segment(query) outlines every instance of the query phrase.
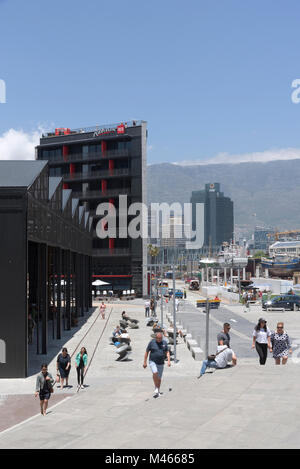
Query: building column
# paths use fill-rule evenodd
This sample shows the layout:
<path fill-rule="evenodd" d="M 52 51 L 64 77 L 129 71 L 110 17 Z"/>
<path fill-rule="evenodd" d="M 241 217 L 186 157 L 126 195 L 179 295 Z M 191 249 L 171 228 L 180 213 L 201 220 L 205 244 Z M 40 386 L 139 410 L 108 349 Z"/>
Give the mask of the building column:
<path fill-rule="evenodd" d="M 48 245 L 40 243 L 38 249 L 38 262 L 39 266 L 38 279 L 38 310 L 40 315 L 41 321 L 41 354 L 47 354 L 48 336 Z"/>
<path fill-rule="evenodd" d="M 56 337 L 57 339 L 61 339 L 61 296 L 62 264 L 62 252 L 60 248 L 56 248 L 56 254 L 55 252 L 56 258 L 56 310 L 57 308 L 56 317 Z"/>
<path fill-rule="evenodd" d="M 243 267 L 243 281 L 247 280 L 246 279 L 246 269 L 247 268 Z"/>
<path fill-rule="evenodd" d="M 227 284 L 227 269 L 228 268 L 224 267 L 224 286 L 225 284 L 226 282 Z"/>

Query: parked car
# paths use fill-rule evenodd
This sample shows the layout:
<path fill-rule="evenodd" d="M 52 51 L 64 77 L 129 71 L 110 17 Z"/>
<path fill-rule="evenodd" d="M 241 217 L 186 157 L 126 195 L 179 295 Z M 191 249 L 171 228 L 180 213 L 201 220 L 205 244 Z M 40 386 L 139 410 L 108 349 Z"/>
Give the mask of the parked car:
<path fill-rule="evenodd" d="M 300 296 L 296 295 L 289 295 L 285 294 L 285 295 L 276 296 L 269 300 L 265 301 L 263 301 L 262 306 L 264 310 L 275 308 L 273 309 L 279 308 L 287 310 L 295 310 L 293 309 L 299 310 L 300 308 Z"/>

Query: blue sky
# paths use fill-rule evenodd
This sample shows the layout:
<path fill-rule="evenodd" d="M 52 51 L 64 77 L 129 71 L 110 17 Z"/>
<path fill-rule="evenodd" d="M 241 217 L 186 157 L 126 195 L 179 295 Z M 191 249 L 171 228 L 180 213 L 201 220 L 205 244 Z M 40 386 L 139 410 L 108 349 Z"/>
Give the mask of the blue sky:
<path fill-rule="evenodd" d="M 209 1 L 195 0 L 133 1 L 66 0 L 43 2 L 39 0 L 0 0 L 0 78 L 6 82 L 6 104 L 0 104 L 0 137 L 10 129 L 21 130 L 31 135 L 39 127 L 78 127 L 115 122 L 132 119 L 148 120 L 149 137 L 148 163 L 190 160 L 207 160 L 221 154 L 237 155 L 289 148 L 300 149 L 300 104 L 291 103 L 292 81 L 300 76 L 299 20 L 300 2 L 293 0 L 286 2 L 275 0 L 252 1 L 229 0 Z"/>

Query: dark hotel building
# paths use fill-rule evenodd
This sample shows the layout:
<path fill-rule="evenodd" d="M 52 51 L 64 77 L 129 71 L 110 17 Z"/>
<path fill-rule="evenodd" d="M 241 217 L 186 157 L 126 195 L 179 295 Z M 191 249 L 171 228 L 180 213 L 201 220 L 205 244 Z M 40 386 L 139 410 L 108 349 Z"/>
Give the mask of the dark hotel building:
<path fill-rule="evenodd" d="M 127 207 L 136 202 L 146 203 L 146 142 L 147 136 L 146 121 L 132 121 L 124 123 L 72 130 L 68 128 L 57 129 L 52 133 L 48 133 L 40 138 L 40 144 L 36 149 L 36 159 L 49 161 L 50 175 L 63 178 L 64 188 L 72 189 L 73 196 L 79 199 L 80 203 L 93 217 L 93 276 L 94 280 L 98 278 L 112 285 L 114 290 L 135 290 L 138 297 L 146 294 L 146 271 L 147 253 L 146 240 L 123 238 L 117 236 L 113 238 L 100 239 L 96 233 L 96 225 L 102 217 L 96 214 L 97 206 L 104 201 L 114 205 L 117 216 L 117 229 L 119 222 L 119 195 L 127 195 Z"/>
<path fill-rule="evenodd" d="M 211 183 L 205 185 L 205 189 L 200 191 L 193 191 L 192 196 L 190 200 L 193 205 L 193 215 L 192 219 L 193 229 L 195 229 L 196 220 L 195 219 L 195 212 L 194 208 L 196 203 L 204 203 L 204 247 L 207 250 L 216 251 L 221 246 L 223 242 L 232 242 L 234 231 L 234 222 L 233 203 L 231 199 L 220 192 L 220 183 Z"/>
<path fill-rule="evenodd" d="M 40 161 L 1 161 L 0 162 L 0 289 L 1 304 L 0 319 L 0 378 L 25 378 L 30 368 L 30 356 L 37 354 L 48 354 L 48 341 L 61 340 L 63 330 L 71 330 L 92 306 L 91 287 L 92 219 L 84 207 L 79 207 L 79 201 L 72 198 L 71 190 L 63 190 L 63 178 L 49 177 L 49 163 Z M 29 313 L 35 323 L 34 333 L 30 341 L 30 330 Z"/>

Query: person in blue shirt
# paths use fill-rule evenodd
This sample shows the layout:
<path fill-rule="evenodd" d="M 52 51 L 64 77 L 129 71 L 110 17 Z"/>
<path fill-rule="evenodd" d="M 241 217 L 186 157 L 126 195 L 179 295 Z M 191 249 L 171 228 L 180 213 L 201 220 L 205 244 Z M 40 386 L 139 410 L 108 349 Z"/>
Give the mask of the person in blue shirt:
<path fill-rule="evenodd" d="M 167 341 L 163 340 L 163 334 L 157 331 L 155 339 L 151 340 L 148 345 L 145 353 L 143 367 L 146 368 L 147 364 L 148 355 L 150 354 L 149 359 L 149 365 L 151 370 L 153 374 L 153 378 L 155 389 L 153 396 L 155 398 L 160 397 L 161 394 L 160 389 L 163 372 L 165 359 L 167 358 L 169 368 L 170 366 L 170 354 Z"/>

